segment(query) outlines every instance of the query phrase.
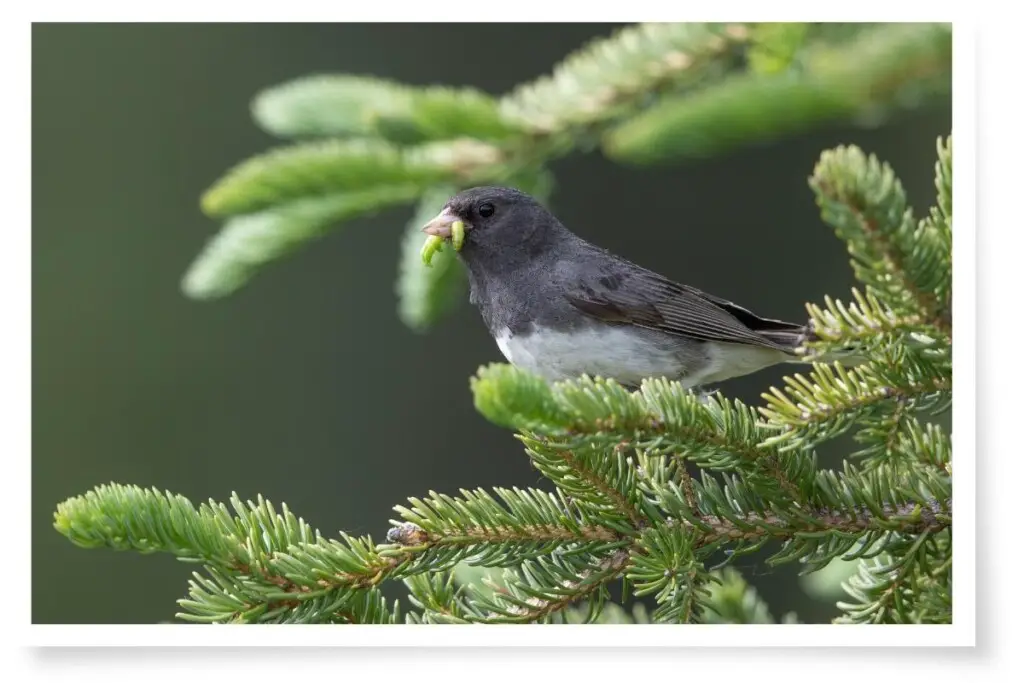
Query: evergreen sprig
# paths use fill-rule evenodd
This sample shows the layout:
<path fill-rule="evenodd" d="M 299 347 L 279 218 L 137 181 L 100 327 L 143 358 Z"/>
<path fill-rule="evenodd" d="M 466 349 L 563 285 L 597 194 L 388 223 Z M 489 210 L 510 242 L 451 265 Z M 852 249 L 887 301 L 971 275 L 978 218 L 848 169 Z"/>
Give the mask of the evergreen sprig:
<path fill-rule="evenodd" d="M 396 143 L 408 144 L 466 136 L 481 140 L 497 142 L 508 138 L 520 131 L 501 114 L 499 104 L 493 97 L 474 88 L 453 88 L 445 86 L 416 87 L 390 80 L 371 76 L 343 74 L 314 74 L 266 89 L 254 98 L 251 107 L 254 120 L 263 130 L 283 138 L 333 136 L 341 138 L 381 138 Z"/>
<path fill-rule="evenodd" d="M 936 215 L 947 218 L 915 222 L 902 186 L 891 167 L 856 147 L 845 146 L 824 153 L 811 179 L 824 219 L 848 245 L 855 274 L 874 294 L 898 312 L 915 315 L 941 333 L 949 333 L 951 328 L 951 242 L 943 222 L 952 218 L 940 208 Z M 948 164 L 952 156 L 940 157 L 936 183 L 941 184 L 945 175 L 951 173 Z"/>
<path fill-rule="evenodd" d="M 692 85 L 716 70 L 727 70 L 730 60 L 738 62 L 742 53 L 736 48 L 748 41 L 750 30 L 743 24 L 653 23 L 627 27 L 608 39 L 594 41 L 558 64 L 550 75 L 516 88 L 500 101 L 501 110 L 511 120 L 520 122 L 536 135 L 550 135 L 567 131 L 581 131 L 596 124 L 621 117 L 631 110 L 637 110 L 654 95 Z"/>
<path fill-rule="evenodd" d="M 553 382 L 506 364 L 483 365 L 469 383 L 475 407 L 485 419 L 514 432 L 547 488 L 479 488 L 407 498 L 382 541 L 342 533 L 328 539 L 282 505 L 280 511 L 267 500 L 194 503 L 170 491 L 108 484 L 58 504 L 54 527 L 78 547 L 166 553 L 199 566 L 180 605 L 182 620 L 221 623 L 775 623 L 766 605 L 735 569 L 735 559 L 770 547 L 767 566 L 794 563 L 807 575 L 842 561 L 858 563 L 844 581 L 837 623 L 948 623 L 952 618 L 952 437 L 937 421 L 952 402 L 951 264 L 952 226 L 952 144 L 940 139 L 935 168 L 936 204 L 916 221 L 893 168 L 853 146 L 824 151 L 809 181 L 825 223 L 847 247 L 858 283 L 848 304 L 828 296 L 822 305 L 809 302 L 808 366 L 764 392 L 762 406 L 694 392 L 667 378 L 648 378 L 635 390 L 599 376 Z M 207 197 L 211 207 L 232 217 L 189 279 L 196 294 L 233 290 L 269 259 L 321 232 L 332 220 L 401 201 L 421 199 L 419 211 L 403 240 L 403 317 L 421 330 L 455 297 L 458 271 L 440 255 L 432 272 L 408 264 L 412 230 L 440 198 L 492 168 L 480 155 L 509 155 L 505 142 L 531 126 L 533 139 L 571 135 L 611 120 L 568 101 L 572 83 L 600 88 L 594 65 L 607 66 L 618 104 L 636 105 L 653 70 L 631 81 L 615 80 L 615 68 L 636 69 L 659 50 L 680 49 L 673 39 L 731 53 L 730 40 L 751 43 L 758 73 L 778 75 L 809 59 L 800 46 L 820 31 L 813 26 L 779 34 L 755 27 L 716 30 L 642 29 L 581 54 L 536 89 L 552 100 L 542 105 L 519 93 L 525 117 L 506 131 L 486 119 L 501 107 L 480 104 L 481 95 L 415 92 L 390 84 L 347 80 L 317 81 L 266 94 L 257 110 L 267 126 L 284 136 L 300 137 L 320 126 L 334 126 L 335 142 L 301 142 L 236 169 Z M 414 108 L 433 97 L 439 110 L 473 100 L 493 139 L 439 140 L 451 130 L 418 124 Z M 821 467 L 814 449 L 849 433 L 857 446 L 837 467 Z M 503 169 L 540 193 L 551 186 L 550 174 L 536 160 Z M 409 600 L 389 604 L 382 589 L 389 582 L 405 586 Z M 322 95 L 339 107 L 330 117 L 315 106 Z M 695 86 L 658 72 L 665 88 Z"/>
<path fill-rule="evenodd" d="M 756 25 L 748 57 L 750 69 L 731 71 L 696 91 L 666 95 L 656 104 L 619 125 L 602 138 L 602 152 L 611 159 L 626 164 L 650 164 L 676 161 L 681 157 L 704 158 L 727 152 L 751 140 L 772 141 L 832 120 L 854 120 L 889 114 L 951 92 L 949 66 L 952 47 L 952 27 L 941 24 L 887 24 L 865 27 L 843 40 L 806 40 L 818 36 L 820 28 L 786 23 Z"/>
<path fill-rule="evenodd" d="M 472 381 L 477 410 L 495 423 L 521 430 L 533 458 L 543 461 L 570 452 L 575 459 L 595 455 L 605 468 L 610 466 L 604 452 L 610 450 L 620 455 L 624 447 L 677 455 L 711 470 L 742 470 L 760 479 L 780 494 L 798 497 L 812 472 L 810 453 L 797 454 L 785 459 L 769 444 L 760 444 L 762 426 L 753 409 L 715 394 L 704 399 L 684 389 L 677 383 L 661 379 L 646 379 L 638 391 L 631 392 L 614 381 L 585 377 L 577 381 L 549 384 L 502 363 L 484 367 Z M 623 476 L 630 477 L 628 468 L 619 468 Z"/>
<path fill-rule="evenodd" d="M 132 486 L 108 484 L 59 504 L 54 526 L 80 548 L 104 547 L 148 553 L 167 552 L 184 561 L 203 563 L 207 576 L 194 572 L 188 598 L 178 602 L 187 612 L 177 615 L 186 621 L 211 622 L 276 623 L 316 621 L 390 623 L 397 612 L 388 609 L 375 586 L 383 574 L 398 563 L 380 558 L 365 540 L 343 536 L 341 541 L 328 541 L 283 505 L 281 513 L 260 496 L 255 503 L 231 496 L 230 507 L 212 500 L 197 507 L 180 495 Z"/>

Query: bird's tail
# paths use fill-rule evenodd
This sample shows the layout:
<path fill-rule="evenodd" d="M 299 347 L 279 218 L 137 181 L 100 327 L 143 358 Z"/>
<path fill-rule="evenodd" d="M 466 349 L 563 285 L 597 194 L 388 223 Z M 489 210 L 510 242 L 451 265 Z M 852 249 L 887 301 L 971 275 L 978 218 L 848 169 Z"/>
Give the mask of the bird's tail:
<path fill-rule="evenodd" d="M 793 325 L 784 329 L 758 330 L 760 334 L 773 342 L 791 350 L 794 355 L 788 363 L 807 364 L 816 362 L 830 364 L 838 362 L 847 368 L 865 363 L 868 359 L 864 356 L 859 354 L 856 348 L 840 349 L 818 354 L 811 352 L 807 349 L 807 343 L 821 340 L 808 326 Z"/>

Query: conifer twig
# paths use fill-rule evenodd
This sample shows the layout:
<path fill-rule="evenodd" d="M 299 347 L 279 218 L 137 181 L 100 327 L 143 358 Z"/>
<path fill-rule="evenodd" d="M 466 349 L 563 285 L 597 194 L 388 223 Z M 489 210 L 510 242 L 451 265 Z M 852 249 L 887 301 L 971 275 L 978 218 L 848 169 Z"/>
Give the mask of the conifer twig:
<path fill-rule="evenodd" d="M 630 519 L 636 529 L 641 529 L 645 526 L 646 522 L 639 514 L 636 509 L 626 498 L 623 494 L 612 487 L 601 477 L 590 468 L 578 457 L 568 450 L 559 450 L 559 455 L 580 477 L 596 489 L 611 502 L 616 509 Z"/>
<path fill-rule="evenodd" d="M 946 335 L 952 334 L 951 321 L 948 312 L 939 313 L 940 305 L 933 293 L 919 289 L 914 282 L 905 276 L 905 264 L 902 252 L 893 242 L 889 235 L 880 229 L 878 222 L 867 215 L 861 207 L 849 201 L 850 198 L 835 192 L 833 187 L 825 182 L 821 182 L 820 189 L 833 200 L 845 202 L 860 224 L 864 232 L 869 238 L 874 248 L 882 255 L 888 271 L 899 280 L 899 287 L 910 294 L 928 322 Z"/>
<path fill-rule="evenodd" d="M 577 580 L 568 582 L 561 586 L 557 597 L 549 598 L 531 597 L 521 601 L 525 604 L 514 605 L 506 608 L 507 612 L 523 622 L 536 622 L 556 612 L 563 610 L 573 604 L 585 599 L 610 582 L 620 577 L 626 570 L 630 557 L 629 552 L 620 549 L 596 563 L 592 570 L 582 572 Z M 496 621 L 506 621 L 503 615 L 493 612 L 488 616 Z M 508 590 L 499 588 L 498 592 L 507 598 L 511 595 Z"/>

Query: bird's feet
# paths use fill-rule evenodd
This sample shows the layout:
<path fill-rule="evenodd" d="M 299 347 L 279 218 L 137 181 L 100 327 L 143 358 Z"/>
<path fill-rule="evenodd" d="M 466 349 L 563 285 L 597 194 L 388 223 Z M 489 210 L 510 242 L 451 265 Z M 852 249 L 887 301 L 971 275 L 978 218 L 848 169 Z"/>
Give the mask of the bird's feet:
<path fill-rule="evenodd" d="M 711 397 L 717 392 L 701 387 L 694 387 L 693 390 L 698 399 L 700 403 L 707 405 L 711 402 Z"/>

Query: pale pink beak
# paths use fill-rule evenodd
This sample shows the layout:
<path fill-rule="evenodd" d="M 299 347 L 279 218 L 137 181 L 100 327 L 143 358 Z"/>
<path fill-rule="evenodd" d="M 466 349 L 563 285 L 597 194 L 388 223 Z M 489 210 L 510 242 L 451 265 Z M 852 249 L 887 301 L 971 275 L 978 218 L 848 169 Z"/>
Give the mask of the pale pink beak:
<path fill-rule="evenodd" d="M 425 233 L 445 239 L 451 238 L 451 224 L 460 219 L 450 208 L 446 207 L 434 218 L 425 225 L 421 230 Z M 465 229 L 468 230 L 472 227 L 470 223 L 465 223 Z"/>

